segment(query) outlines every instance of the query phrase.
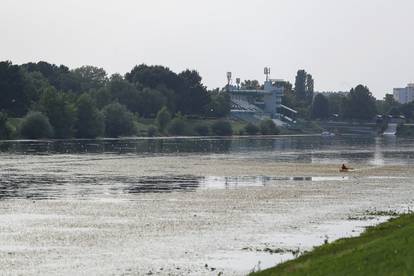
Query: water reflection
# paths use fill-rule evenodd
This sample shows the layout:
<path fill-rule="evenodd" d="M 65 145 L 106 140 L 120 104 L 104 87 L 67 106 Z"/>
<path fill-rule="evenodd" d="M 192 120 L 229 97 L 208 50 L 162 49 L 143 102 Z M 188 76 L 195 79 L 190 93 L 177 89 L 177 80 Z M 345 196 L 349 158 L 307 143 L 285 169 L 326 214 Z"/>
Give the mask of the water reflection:
<path fill-rule="evenodd" d="M 240 176 L 228 177 L 182 175 L 174 176 L 167 174 L 179 174 L 174 168 L 164 173 L 162 168 L 154 168 L 160 176 L 131 175 L 123 175 L 111 169 L 111 164 L 116 164 L 120 160 L 128 158 L 133 159 L 127 164 L 134 164 L 134 158 L 141 158 L 145 156 L 167 156 L 173 160 L 175 156 L 221 154 L 220 158 L 230 159 L 232 158 L 244 160 L 249 159 L 262 163 L 273 162 L 277 167 L 277 162 L 297 163 L 338 164 L 344 163 L 380 166 L 390 164 L 414 165 L 414 140 L 393 138 L 382 138 L 355 136 L 326 139 L 316 136 L 293 137 L 193 138 L 144 139 L 63 140 L 59 141 L 4 141 L 0 143 L 0 198 L 29 198 L 96 197 L 128 194 L 161 193 L 183 191 L 190 192 L 201 189 L 228 189 L 244 187 L 259 187 L 269 185 L 275 185 L 280 181 L 322 181 L 328 179 L 295 177 L 279 178 L 266 176 L 244 177 Z M 93 164 L 95 159 L 106 168 L 97 167 L 91 170 L 85 169 L 89 164 Z M 330 179 L 330 181 L 341 181 L 347 179 Z M 102 168 L 101 172 L 93 171 Z M 72 174 L 80 170 L 79 174 Z M 34 155 L 47 155 L 38 157 Z"/>
<path fill-rule="evenodd" d="M 166 154 L 185 153 L 203 153 L 207 152 L 216 153 L 224 153 L 229 151 L 232 143 L 231 139 L 223 139 L 219 138 L 215 139 L 181 138 L 173 138 L 169 139 L 108 139 L 86 140 L 66 140 L 44 141 L 0 141 L 0 151 L 5 153 L 26 154 L 93 154 L 106 153 L 125 154 L 162 153 Z"/>
<path fill-rule="evenodd" d="M 81 140 L 35 141 L 0 141 L 0 151 L 7 154 L 23 154 L 27 155 L 56 154 L 152 154 L 205 154 L 214 153 L 234 155 L 242 155 L 248 153 L 248 157 L 254 155 L 264 159 L 270 159 L 276 161 L 298 161 L 312 163 L 312 162 L 343 161 L 373 164 L 386 164 L 388 159 L 397 160 L 404 156 L 406 160 L 414 157 L 413 140 L 384 137 L 378 138 L 370 136 L 346 136 L 327 139 L 317 136 L 298 136 L 296 137 L 262 137 L 206 138 L 194 138 L 116 139 Z"/>
<path fill-rule="evenodd" d="M 218 177 L 212 176 L 204 177 L 188 175 L 178 176 L 156 176 L 134 177 L 105 177 L 101 176 L 97 177 L 86 177 L 78 176 L 65 178 L 48 175 L 26 175 L 10 174 L 6 177 L 3 175 L 0 181 L 0 199 L 32 199 L 41 200 L 46 199 L 75 198 L 79 199 L 86 198 L 101 198 L 106 196 L 111 197 L 124 194 L 163 193 L 182 192 L 193 192 L 197 190 L 214 189 L 233 189 L 263 187 L 273 185 L 277 185 L 281 181 L 305 181 L 309 182 L 316 181 L 344 181 L 350 179 L 347 177 L 300 177 L 302 176 L 286 177 L 250 176 L 228 177 Z"/>

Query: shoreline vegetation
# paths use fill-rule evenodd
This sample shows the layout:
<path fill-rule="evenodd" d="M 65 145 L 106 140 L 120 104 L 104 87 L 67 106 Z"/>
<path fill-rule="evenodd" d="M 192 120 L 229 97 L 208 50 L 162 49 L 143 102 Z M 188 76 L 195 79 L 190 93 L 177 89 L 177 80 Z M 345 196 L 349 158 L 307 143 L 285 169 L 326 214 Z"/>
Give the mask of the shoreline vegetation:
<path fill-rule="evenodd" d="M 294 87 L 288 80 L 282 83 L 285 93 L 281 103 L 298 111 L 295 125 L 284 127 L 276 127 L 270 119 L 260 122 L 251 123 L 236 119 L 231 116 L 231 99 L 225 88 L 207 89 L 197 71 L 187 69 L 178 74 L 163 66 L 138 65 L 124 75 L 116 74 L 109 76 L 104 69 L 88 65 L 73 69 L 60 65 L 51 64 L 43 61 L 16 65 L 9 61 L 2 61 L 0 65 L 0 140 L 21 139 L 65 139 L 69 138 L 92 139 L 99 137 L 115 138 L 129 136 L 148 137 L 171 136 L 211 136 L 296 134 L 317 133 L 327 130 L 335 132 L 336 126 L 323 126 L 328 121 L 351 123 L 355 122 L 376 124 L 378 130 L 386 127 L 386 118 L 403 117 L 409 122 L 413 121 L 414 103 L 401 105 L 394 101 L 392 95 L 388 95 L 382 100 L 376 100 L 367 87 L 360 84 L 348 92 L 338 93 L 316 93 L 311 89 L 304 93 L 304 70 L 299 70 Z M 246 80 L 240 85 L 247 89 L 260 89 L 260 83 L 256 80 Z M 401 136 L 414 136 L 413 130 L 400 129 Z"/>
<path fill-rule="evenodd" d="M 365 232 L 357 237 L 340 239 L 332 243 L 328 243 L 316 248 L 310 252 L 305 253 L 297 259 L 283 263 L 273 268 L 249 274 L 253 276 L 292 275 L 360 275 L 414 275 L 414 214 L 410 213 L 395 217 L 386 222 L 376 226 L 367 228 Z"/>

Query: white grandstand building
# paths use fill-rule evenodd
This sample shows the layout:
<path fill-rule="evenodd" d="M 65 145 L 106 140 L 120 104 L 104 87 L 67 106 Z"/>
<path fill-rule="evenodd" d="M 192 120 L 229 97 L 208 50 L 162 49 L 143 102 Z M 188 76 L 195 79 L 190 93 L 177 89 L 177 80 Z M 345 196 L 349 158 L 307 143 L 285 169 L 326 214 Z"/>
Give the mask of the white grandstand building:
<path fill-rule="evenodd" d="M 232 85 L 232 73 L 227 73 L 228 80 L 227 91 L 230 95 L 232 107 L 231 114 L 233 116 L 246 121 L 254 122 L 269 118 L 274 120 L 275 124 L 282 125 L 288 123 L 295 123 L 294 119 L 297 113 L 296 111 L 283 105 L 282 102 L 282 98 L 284 94 L 284 87 L 276 86 L 276 82 L 282 82 L 284 81 L 271 79 L 269 78 L 270 70 L 269 68 L 265 68 L 266 79 L 262 87 L 255 89 L 248 89 L 240 85 L 240 79 L 236 79 L 236 85 Z"/>

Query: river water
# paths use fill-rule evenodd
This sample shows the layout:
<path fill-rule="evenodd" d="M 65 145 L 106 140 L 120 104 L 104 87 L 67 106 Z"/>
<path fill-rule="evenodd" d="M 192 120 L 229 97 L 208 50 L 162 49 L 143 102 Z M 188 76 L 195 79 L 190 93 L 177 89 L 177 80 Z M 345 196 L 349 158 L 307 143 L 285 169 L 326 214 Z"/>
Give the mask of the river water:
<path fill-rule="evenodd" d="M 391 137 L 341 137 L 298 136 L 288 137 L 183 138 L 149 139 L 32 141 L 0 141 L 0 274 L 75 275 L 146 275 L 245 275 L 251 271 L 266 268 L 285 260 L 291 259 L 314 246 L 343 237 L 357 235 L 367 226 L 379 223 L 388 218 L 369 215 L 365 212 L 393 210 L 406 211 L 414 206 L 414 140 Z M 357 170 L 348 174 L 341 174 L 338 169 L 342 163 L 350 164 Z"/>

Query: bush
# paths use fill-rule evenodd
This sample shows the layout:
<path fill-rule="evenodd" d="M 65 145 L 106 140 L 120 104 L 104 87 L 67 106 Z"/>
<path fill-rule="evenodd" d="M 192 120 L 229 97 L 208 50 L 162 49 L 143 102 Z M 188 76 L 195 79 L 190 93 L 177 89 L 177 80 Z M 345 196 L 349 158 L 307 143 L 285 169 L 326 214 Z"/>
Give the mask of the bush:
<path fill-rule="evenodd" d="M 227 121 L 216 121 L 212 126 L 212 132 L 214 135 L 221 136 L 231 136 L 233 133 L 232 127 L 230 123 Z"/>
<path fill-rule="evenodd" d="M 263 121 L 260 123 L 260 130 L 263 135 L 277 135 L 281 132 L 280 131 L 275 124 L 272 119 L 268 119 Z"/>
<path fill-rule="evenodd" d="M 194 131 L 200 136 L 208 136 L 210 134 L 210 130 L 208 125 L 204 123 L 200 123 L 198 124 L 194 127 Z"/>
<path fill-rule="evenodd" d="M 104 134 L 105 128 L 104 117 L 102 113 L 98 110 L 92 98 L 88 94 L 84 94 L 79 97 L 77 104 L 77 114 L 76 131 L 77 129 L 76 136 L 79 138 L 95 138 Z"/>
<path fill-rule="evenodd" d="M 8 122 L 8 116 L 4 113 L 0 112 L 0 139 L 10 139 L 10 138 L 12 134 L 13 130 L 9 123 Z"/>
<path fill-rule="evenodd" d="M 126 136 L 134 134 L 136 131 L 134 123 L 134 117 L 132 113 L 128 111 L 126 107 L 118 103 L 114 103 L 109 105 L 104 108 L 105 125 L 106 135 L 109 137 L 115 137 Z"/>
<path fill-rule="evenodd" d="M 32 112 L 27 115 L 24 119 L 21 125 L 20 133 L 23 138 L 32 139 L 47 138 L 51 138 L 53 135 L 53 129 L 50 123 L 48 117 L 39 112 Z"/>
<path fill-rule="evenodd" d="M 158 135 L 158 131 L 157 127 L 153 126 L 150 126 L 147 131 L 147 136 L 150 137 L 154 137 Z"/>
<path fill-rule="evenodd" d="M 187 126 L 187 125 L 184 119 L 179 115 L 180 116 L 178 116 L 172 120 L 168 128 L 168 133 L 171 135 L 185 135 L 188 133 Z"/>
<path fill-rule="evenodd" d="M 157 114 L 156 120 L 158 124 L 160 131 L 162 132 L 166 129 L 167 125 L 171 122 L 171 115 L 170 113 L 166 107 L 163 107 Z"/>
<path fill-rule="evenodd" d="M 73 104 L 69 100 L 67 95 L 61 92 L 57 93 L 54 89 L 50 89 L 43 92 L 40 99 L 39 104 L 39 110 L 48 117 L 51 124 L 54 130 L 54 138 L 69 138 L 73 136 L 74 132 L 74 127 L 76 120 L 76 110 Z"/>
<path fill-rule="evenodd" d="M 246 125 L 244 129 L 245 133 L 247 133 L 249 135 L 255 135 L 259 133 L 260 129 L 255 125 L 251 123 L 250 123 Z"/>

